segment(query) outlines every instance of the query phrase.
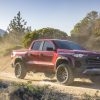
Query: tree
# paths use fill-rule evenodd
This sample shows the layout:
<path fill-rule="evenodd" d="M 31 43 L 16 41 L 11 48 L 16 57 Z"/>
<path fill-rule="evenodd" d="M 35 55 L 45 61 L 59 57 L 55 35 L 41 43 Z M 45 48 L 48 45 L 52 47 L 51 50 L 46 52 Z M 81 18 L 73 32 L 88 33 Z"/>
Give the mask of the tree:
<path fill-rule="evenodd" d="M 84 35 L 91 34 L 92 34 L 92 30 L 95 23 L 95 22 L 99 17 L 98 13 L 95 11 L 91 11 L 91 12 L 87 14 L 85 18 L 82 19 L 84 20 L 82 20 L 74 26 L 74 28 L 71 32 L 72 37 L 73 36 L 79 34 L 77 35 L 82 34 L 80 35 L 84 34 L 82 35 L 86 34 Z"/>
<path fill-rule="evenodd" d="M 96 46 L 100 45 L 100 17 L 98 13 L 99 12 L 93 11 L 92 11 L 86 15 L 87 16 L 83 18 L 80 22 L 75 25 L 73 30 L 71 32 L 71 36 L 73 40 L 81 44 L 82 45 L 83 45 L 90 48 L 99 48 Z"/>
<path fill-rule="evenodd" d="M 86 18 L 91 21 L 96 21 L 94 20 L 98 19 L 99 15 L 98 17 L 98 12 L 96 11 L 91 11 L 91 12 L 87 14 Z"/>
<path fill-rule="evenodd" d="M 7 30 L 9 34 L 10 33 L 15 31 L 19 33 L 19 32 L 24 33 L 26 28 L 25 27 L 27 22 L 26 21 L 22 19 L 20 11 L 16 14 L 18 15 L 14 17 L 11 21 L 9 25 Z"/>
<path fill-rule="evenodd" d="M 21 16 L 21 15 L 20 11 L 19 11 L 16 16 L 12 19 L 7 29 L 7 31 L 11 40 L 17 42 L 19 42 L 21 40 L 25 33 L 30 32 L 31 31 L 31 27 L 27 27 L 26 25 L 27 23 Z"/>
<path fill-rule="evenodd" d="M 34 32 L 29 32 L 25 35 L 23 39 L 23 43 L 24 47 L 29 47 L 30 44 L 33 40 L 38 39 L 49 39 L 47 38 L 52 39 L 52 38 L 57 39 L 67 39 L 67 35 L 68 37 L 67 33 L 64 32 L 57 29 L 51 28 L 43 28 L 41 29 L 32 31 Z"/>

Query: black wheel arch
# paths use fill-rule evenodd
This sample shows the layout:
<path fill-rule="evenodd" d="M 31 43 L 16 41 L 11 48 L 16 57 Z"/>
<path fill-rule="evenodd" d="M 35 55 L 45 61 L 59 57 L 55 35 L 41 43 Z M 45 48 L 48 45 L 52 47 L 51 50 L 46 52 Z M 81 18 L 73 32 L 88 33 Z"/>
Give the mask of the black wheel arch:
<path fill-rule="evenodd" d="M 24 60 L 22 56 L 17 56 L 14 61 L 14 65 L 19 62 L 23 62 L 24 64 Z"/>
<path fill-rule="evenodd" d="M 56 65 L 55 63 L 56 68 L 61 64 L 65 63 L 66 64 L 67 64 L 73 68 L 74 68 L 74 64 L 72 63 L 72 59 L 67 57 L 58 57 L 56 61 Z"/>

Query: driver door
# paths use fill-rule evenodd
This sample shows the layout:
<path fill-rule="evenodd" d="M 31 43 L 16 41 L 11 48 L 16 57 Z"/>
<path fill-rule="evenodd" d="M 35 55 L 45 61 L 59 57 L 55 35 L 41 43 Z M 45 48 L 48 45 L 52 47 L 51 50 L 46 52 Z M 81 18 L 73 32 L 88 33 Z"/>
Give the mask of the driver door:
<path fill-rule="evenodd" d="M 40 54 L 40 50 L 42 43 L 42 41 L 35 41 L 32 46 L 30 51 L 28 53 L 28 62 L 27 63 L 30 69 L 31 68 L 37 70 L 38 70 L 40 66 L 39 61 Z"/>

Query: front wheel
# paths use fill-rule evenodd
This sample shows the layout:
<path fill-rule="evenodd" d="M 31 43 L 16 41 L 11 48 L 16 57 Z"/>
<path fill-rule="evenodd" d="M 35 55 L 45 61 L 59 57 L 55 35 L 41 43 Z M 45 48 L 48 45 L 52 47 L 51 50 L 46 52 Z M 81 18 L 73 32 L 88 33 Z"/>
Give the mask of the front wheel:
<path fill-rule="evenodd" d="M 66 64 L 62 64 L 58 66 L 56 72 L 56 77 L 58 82 L 62 84 L 68 85 L 72 84 L 74 80 L 74 76 L 71 68 Z"/>
<path fill-rule="evenodd" d="M 15 75 L 17 78 L 24 79 L 26 75 L 27 71 L 26 68 L 22 62 L 18 62 L 17 64 L 16 62 L 15 69 Z"/>

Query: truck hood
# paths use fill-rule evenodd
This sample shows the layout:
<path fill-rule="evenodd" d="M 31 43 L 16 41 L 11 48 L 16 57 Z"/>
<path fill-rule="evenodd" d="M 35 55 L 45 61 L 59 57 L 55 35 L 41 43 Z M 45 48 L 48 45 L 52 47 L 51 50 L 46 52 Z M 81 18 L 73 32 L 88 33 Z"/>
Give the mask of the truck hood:
<path fill-rule="evenodd" d="M 58 54 L 65 54 L 63 53 L 69 54 L 67 53 L 72 54 L 81 54 L 94 55 L 98 55 L 99 54 L 100 56 L 100 52 L 91 51 L 85 50 L 71 50 L 63 49 L 59 49 L 57 50 Z"/>

